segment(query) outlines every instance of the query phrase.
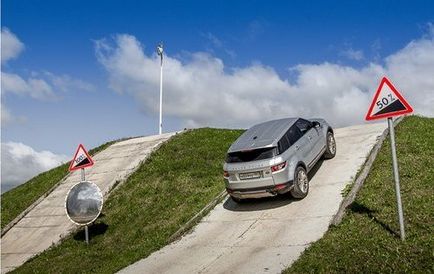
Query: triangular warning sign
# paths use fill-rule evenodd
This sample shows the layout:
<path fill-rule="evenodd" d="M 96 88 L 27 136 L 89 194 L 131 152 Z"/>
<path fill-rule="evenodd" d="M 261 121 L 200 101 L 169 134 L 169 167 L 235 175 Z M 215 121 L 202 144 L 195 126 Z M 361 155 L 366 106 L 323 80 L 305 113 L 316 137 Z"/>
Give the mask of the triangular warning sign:
<path fill-rule="evenodd" d="M 383 77 L 379 86 L 376 92 L 365 118 L 367 120 L 372 120 L 386 118 L 405 114 L 413 112 L 412 108 L 399 92 L 386 77 Z"/>
<path fill-rule="evenodd" d="M 74 157 L 69 167 L 69 171 L 73 171 L 79 169 L 92 166 L 94 163 L 92 159 L 82 144 L 81 143 L 78 147 Z"/>

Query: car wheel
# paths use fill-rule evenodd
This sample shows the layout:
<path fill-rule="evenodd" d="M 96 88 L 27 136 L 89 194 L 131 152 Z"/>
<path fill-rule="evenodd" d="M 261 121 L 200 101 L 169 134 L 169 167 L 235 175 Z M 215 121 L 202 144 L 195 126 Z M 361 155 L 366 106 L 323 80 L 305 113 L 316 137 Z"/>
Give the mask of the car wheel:
<path fill-rule="evenodd" d="M 329 131 L 327 134 L 326 143 L 326 150 L 324 154 L 324 158 L 326 159 L 330 159 L 335 157 L 336 153 L 336 142 L 333 133 Z"/>
<path fill-rule="evenodd" d="M 309 189 L 309 180 L 305 168 L 301 166 L 298 166 L 295 172 L 294 180 L 294 184 L 292 189 L 290 192 L 293 197 L 299 199 L 301 199 L 307 196 Z"/>

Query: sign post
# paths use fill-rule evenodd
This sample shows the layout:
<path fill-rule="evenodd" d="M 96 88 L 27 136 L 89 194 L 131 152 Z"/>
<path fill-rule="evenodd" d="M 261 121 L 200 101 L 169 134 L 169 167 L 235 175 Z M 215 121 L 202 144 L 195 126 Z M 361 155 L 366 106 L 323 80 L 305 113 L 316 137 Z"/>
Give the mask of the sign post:
<path fill-rule="evenodd" d="M 94 165 L 94 163 L 88 152 L 86 150 L 82 144 L 81 143 L 78 147 L 74 157 L 69 167 L 69 171 L 71 172 L 76 170 L 81 169 L 81 182 L 86 182 L 85 177 L 85 167 L 89 167 L 93 165 Z M 89 244 L 88 224 L 85 224 L 85 239 L 87 244 Z M 67 212 L 68 214 L 68 209 Z"/>
<path fill-rule="evenodd" d="M 395 138 L 394 129 L 392 117 L 388 118 L 388 123 L 391 145 L 392 158 L 393 170 L 393 174 L 395 182 L 395 189 L 397 202 L 398 214 L 398 218 L 399 222 L 401 239 L 405 241 L 405 236 L 404 221 L 402 205 L 400 191 L 400 184 L 398 166 L 396 152 Z"/>
<path fill-rule="evenodd" d="M 395 185 L 395 191 L 397 203 L 399 225 L 401 238 L 404 242 L 405 238 L 404 218 L 400 192 L 400 185 L 398 165 L 396 150 L 394 127 L 392 117 L 414 112 L 412 108 L 399 92 L 386 77 L 383 77 L 367 113 L 365 119 L 369 121 L 372 120 L 387 118 L 390 138 L 392 156 L 393 174 Z"/>
<path fill-rule="evenodd" d="M 87 244 L 89 244 L 89 240 L 88 225 L 85 225 L 85 240 Z M 81 168 L 81 181 L 84 182 L 85 180 L 85 169 L 83 168 Z"/>

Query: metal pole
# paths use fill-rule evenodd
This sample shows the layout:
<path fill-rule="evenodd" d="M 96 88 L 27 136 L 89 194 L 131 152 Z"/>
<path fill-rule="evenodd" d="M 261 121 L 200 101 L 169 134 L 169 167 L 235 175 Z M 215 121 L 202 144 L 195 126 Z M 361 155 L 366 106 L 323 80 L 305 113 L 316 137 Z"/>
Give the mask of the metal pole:
<path fill-rule="evenodd" d="M 85 171 L 83 167 L 81 170 L 81 181 L 85 181 Z"/>
<path fill-rule="evenodd" d="M 89 236 L 88 227 L 89 226 L 85 225 L 85 240 L 88 245 L 89 243 Z"/>
<path fill-rule="evenodd" d="M 88 245 L 89 243 L 89 238 L 88 227 L 89 226 L 85 225 L 85 240 Z M 81 170 L 81 181 L 85 181 L 85 170 L 83 167 Z"/>
<path fill-rule="evenodd" d="M 388 122 L 390 137 L 392 154 L 393 172 L 395 184 L 395 190 L 397 202 L 398 214 L 399 223 L 401 240 L 405 240 L 404 220 L 403 213 L 401 198 L 400 192 L 400 188 L 399 175 L 397 158 L 396 151 L 395 138 L 394 127 L 392 118 L 388 118 Z"/>
<path fill-rule="evenodd" d="M 163 86 L 163 53 L 161 52 L 160 58 L 161 56 L 160 71 L 160 102 L 159 100 L 160 105 L 159 122 L 159 133 L 161 136 L 162 132 L 162 103 L 163 89 L 162 84 Z"/>

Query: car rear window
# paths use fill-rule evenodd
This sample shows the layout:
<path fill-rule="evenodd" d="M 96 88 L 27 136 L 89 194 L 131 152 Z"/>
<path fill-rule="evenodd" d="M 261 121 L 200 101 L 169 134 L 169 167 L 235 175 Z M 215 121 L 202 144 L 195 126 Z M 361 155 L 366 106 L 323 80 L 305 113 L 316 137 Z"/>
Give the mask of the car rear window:
<path fill-rule="evenodd" d="M 270 148 L 265 148 L 257 149 L 246 151 L 235 152 L 229 153 L 227 155 L 226 162 L 229 163 L 244 162 L 248 162 L 257 160 L 261 160 L 271 158 L 277 155 L 277 150 L 274 146 Z"/>

